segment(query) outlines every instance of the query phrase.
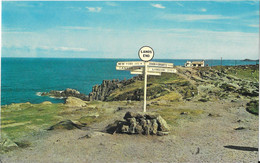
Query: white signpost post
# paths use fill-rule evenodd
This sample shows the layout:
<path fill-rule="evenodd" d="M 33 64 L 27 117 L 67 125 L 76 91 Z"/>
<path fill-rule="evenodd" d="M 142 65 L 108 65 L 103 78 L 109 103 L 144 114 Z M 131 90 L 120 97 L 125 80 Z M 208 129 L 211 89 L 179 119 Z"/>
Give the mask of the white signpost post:
<path fill-rule="evenodd" d="M 148 62 L 153 59 L 154 55 L 154 52 L 152 48 L 148 46 L 142 46 L 138 52 L 139 58 L 143 61 L 137 61 L 121 62 L 117 62 L 116 70 L 129 70 L 131 74 L 143 74 L 144 76 L 144 102 L 143 111 L 146 112 L 146 103 L 147 83 L 147 75 L 155 75 L 160 76 L 162 72 L 169 73 L 175 73 L 178 71 L 177 70 L 173 68 L 173 63 L 155 62 Z"/>

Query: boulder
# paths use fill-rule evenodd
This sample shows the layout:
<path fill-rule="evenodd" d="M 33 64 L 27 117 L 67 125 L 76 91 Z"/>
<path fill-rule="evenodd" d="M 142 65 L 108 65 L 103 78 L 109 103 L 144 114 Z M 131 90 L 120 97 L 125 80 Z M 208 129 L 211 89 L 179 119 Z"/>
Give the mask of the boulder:
<path fill-rule="evenodd" d="M 76 96 L 80 94 L 80 92 L 74 89 L 68 88 L 64 91 L 64 93 L 66 97 L 71 96 Z"/>
<path fill-rule="evenodd" d="M 166 121 L 160 116 L 158 116 L 156 120 L 157 120 L 158 124 L 158 128 L 160 132 L 161 131 L 165 132 L 169 131 L 169 126 L 168 126 Z"/>
<path fill-rule="evenodd" d="M 8 150 L 13 149 L 19 147 L 15 142 L 10 139 L 9 138 L 4 132 L 1 132 L 0 146 L 0 150 L 3 149 Z"/>
<path fill-rule="evenodd" d="M 124 117 L 125 121 L 126 120 L 130 118 L 143 118 L 143 117 L 142 113 L 136 112 L 127 112 Z"/>
<path fill-rule="evenodd" d="M 238 90 L 238 94 L 239 93 L 245 96 L 255 97 L 259 96 L 259 92 L 256 90 L 251 89 L 246 87 L 242 87 L 242 88 Z"/>
<path fill-rule="evenodd" d="M 151 132 L 153 135 L 157 134 L 158 124 L 156 120 L 157 119 L 152 119 L 151 122 L 152 123 L 151 128 Z"/>
<path fill-rule="evenodd" d="M 91 138 L 98 136 L 104 136 L 104 133 L 100 132 L 92 131 L 87 131 L 86 135 L 83 136 L 78 139 Z"/>
<path fill-rule="evenodd" d="M 83 107 L 87 105 L 86 102 L 78 98 L 74 97 L 68 97 L 65 102 L 65 105 L 68 106 L 79 107 Z"/>
<path fill-rule="evenodd" d="M 224 83 L 219 87 L 225 90 L 226 91 L 236 91 L 238 88 L 236 85 L 228 83 Z"/>
<path fill-rule="evenodd" d="M 129 126 L 125 125 L 123 125 L 121 129 L 121 132 L 124 133 L 128 133 L 129 131 Z"/>
<path fill-rule="evenodd" d="M 1 147 L 7 149 L 5 148 L 9 149 L 12 148 L 16 148 L 19 146 L 17 144 L 8 138 L 6 138 L 2 140 L 1 140 L 0 144 L 1 142 Z"/>
<path fill-rule="evenodd" d="M 158 131 L 157 134 L 158 136 L 162 136 L 167 135 L 170 133 L 168 132 Z"/>
<path fill-rule="evenodd" d="M 137 124 L 135 129 L 137 134 L 141 134 L 145 131 L 143 131 L 143 127 L 139 124 Z"/>
<path fill-rule="evenodd" d="M 70 120 L 65 120 L 63 121 L 62 121 L 54 125 L 47 129 L 48 130 L 64 129 L 68 130 L 77 129 L 82 129 L 80 128 L 84 127 L 84 125 L 78 124 L 75 123 Z"/>
<path fill-rule="evenodd" d="M 49 105 L 53 103 L 49 101 L 45 101 L 40 104 L 46 105 Z"/>

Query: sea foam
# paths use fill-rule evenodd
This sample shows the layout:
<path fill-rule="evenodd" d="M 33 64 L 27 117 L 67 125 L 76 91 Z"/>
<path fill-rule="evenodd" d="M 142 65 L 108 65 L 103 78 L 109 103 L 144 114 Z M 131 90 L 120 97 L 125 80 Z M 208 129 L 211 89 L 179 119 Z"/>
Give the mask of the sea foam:
<path fill-rule="evenodd" d="M 37 97 L 38 96 L 41 96 L 42 94 L 42 92 L 36 92 Z"/>

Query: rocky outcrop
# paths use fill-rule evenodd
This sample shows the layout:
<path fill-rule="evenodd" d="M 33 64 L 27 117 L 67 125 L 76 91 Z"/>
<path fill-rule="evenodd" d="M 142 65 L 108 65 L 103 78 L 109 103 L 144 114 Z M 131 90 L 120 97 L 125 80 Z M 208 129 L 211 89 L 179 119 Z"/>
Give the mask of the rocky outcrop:
<path fill-rule="evenodd" d="M 230 95 L 232 93 L 239 94 L 239 96 L 244 96 L 247 98 L 253 98 L 259 96 L 259 84 L 258 79 L 255 78 L 254 75 L 259 67 L 259 65 L 243 65 L 239 66 L 227 66 L 219 67 L 213 68 L 215 67 L 193 68 L 194 69 L 188 68 L 179 68 L 178 72 L 183 76 L 188 79 L 195 83 L 198 87 L 202 87 L 207 86 L 207 89 L 203 89 L 203 93 L 208 95 L 212 95 L 220 99 L 227 98 L 224 94 Z M 210 88 L 209 85 L 213 85 Z"/>
<path fill-rule="evenodd" d="M 114 80 L 103 80 L 102 84 L 100 85 L 96 85 L 92 88 L 92 92 L 88 94 L 90 95 L 88 96 L 90 101 L 94 101 L 96 100 L 103 101 L 107 101 L 108 96 L 116 89 L 121 88 L 134 82 L 137 80 L 142 80 L 142 76 L 140 75 L 127 80 L 123 80 L 121 81 L 113 79 Z M 128 99 L 131 100 L 135 100 L 133 99 Z"/>
<path fill-rule="evenodd" d="M 41 96 L 48 96 L 56 98 L 67 98 L 71 96 L 72 97 L 80 98 L 81 99 L 85 101 L 88 101 L 89 99 L 89 97 L 87 95 L 83 94 L 76 90 L 75 89 L 67 88 L 66 90 L 60 91 L 56 90 L 52 90 L 49 92 L 45 92 L 41 93 Z"/>
<path fill-rule="evenodd" d="M 120 83 L 119 80 L 103 80 L 102 84 L 100 85 L 96 85 L 92 88 L 92 92 L 89 95 L 89 100 L 92 101 L 98 100 L 103 101 L 105 101 L 106 97 L 114 90 L 115 90 L 115 89 L 120 87 Z"/>
<path fill-rule="evenodd" d="M 158 135 L 160 136 L 169 134 L 169 126 L 168 126 L 166 121 L 158 114 L 154 113 L 132 112 L 127 112 L 124 117 L 125 121 L 116 121 L 115 124 L 109 125 L 106 130 L 107 132 L 112 133 L 134 134 L 153 135 Z"/>

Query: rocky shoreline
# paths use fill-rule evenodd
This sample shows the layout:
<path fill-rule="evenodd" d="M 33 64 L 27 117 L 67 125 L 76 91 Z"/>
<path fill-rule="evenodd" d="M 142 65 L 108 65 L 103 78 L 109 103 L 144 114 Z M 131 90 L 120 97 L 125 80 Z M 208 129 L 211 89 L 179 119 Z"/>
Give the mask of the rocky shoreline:
<path fill-rule="evenodd" d="M 155 99 L 159 97 L 163 96 L 172 92 L 178 92 L 183 100 L 190 100 L 199 94 L 198 89 L 200 87 L 205 87 L 202 91 L 206 91 L 205 96 L 201 96 L 200 101 L 206 101 L 212 96 L 216 97 L 220 99 L 225 98 L 231 93 L 235 93 L 237 97 L 243 97 L 248 98 L 253 100 L 259 96 L 259 82 L 240 78 L 236 76 L 236 69 L 244 70 L 251 69 L 253 70 L 249 73 L 255 73 L 259 66 L 250 65 L 245 66 L 240 66 L 232 67 L 228 66 L 216 69 L 208 67 L 203 68 L 199 69 L 189 69 L 180 67 L 176 67 L 178 71 L 178 75 L 184 78 L 189 80 L 189 82 L 185 82 L 173 83 L 169 82 L 166 84 L 160 84 L 153 87 L 154 83 L 154 77 L 149 77 L 150 83 L 148 83 L 148 99 Z M 142 94 L 143 90 L 141 82 L 142 82 L 142 76 L 140 75 L 132 78 L 128 80 L 124 80 L 120 81 L 115 79 L 113 80 L 103 80 L 101 84 L 93 86 L 92 91 L 87 95 L 80 92 L 74 89 L 68 88 L 62 91 L 53 90 L 49 92 L 43 92 L 40 96 L 48 96 L 56 98 L 62 98 L 75 97 L 80 99 L 84 101 L 119 101 L 126 100 L 139 101 L 143 99 L 143 95 Z M 128 88 L 129 87 L 134 87 L 136 88 L 120 92 L 120 91 Z M 166 76 L 169 74 L 163 74 Z M 135 85 L 137 82 L 138 86 Z"/>
<path fill-rule="evenodd" d="M 120 81 L 118 79 L 108 80 L 104 80 L 103 79 L 102 84 L 93 86 L 92 88 L 92 92 L 89 93 L 89 95 L 84 94 L 74 89 L 68 88 L 64 90 L 60 91 L 61 90 L 52 90 L 49 92 L 44 92 L 39 95 L 42 96 L 49 96 L 55 98 L 67 98 L 71 96 L 74 97 L 79 98 L 85 101 L 107 101 L 107 97 L 111 94 L 113 90 L 122 88 L 123 87 L 132 83 L 137 80 L 142 80 L 142 76 L 136 76 L 128 80 L 124 80 Z"/>

